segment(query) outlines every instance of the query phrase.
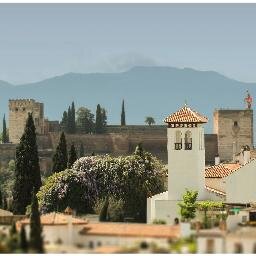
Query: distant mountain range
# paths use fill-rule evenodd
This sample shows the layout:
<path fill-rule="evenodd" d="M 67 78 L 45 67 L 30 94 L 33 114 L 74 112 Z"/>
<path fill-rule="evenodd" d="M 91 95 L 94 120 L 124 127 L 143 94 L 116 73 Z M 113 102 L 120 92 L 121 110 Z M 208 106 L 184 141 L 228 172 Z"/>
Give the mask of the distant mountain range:
<path fill-rule="evenodd" d="M 24 84 L 15 86 L 4 81 L 0 81 L 0 115 L 2 117 L 5 112 L 8 118 L 8 100 L 19 98 L 32 98 L 44 103 L 45 109 L 45 115 L 51 120 L 60 120 L 63 112 L 74 99 L 76 107 L 85 106 L 91 109 L 95 112 L 96 106 L 99 102 L 107 111 L 109 124 L 120 124 L 121 103 L 123 98 L 125 101 L 126 119 L 128 124 L 143 124 L 146 116 L 153 116 L 158 124 L 163 124 L 162 121 L 167 115 L 184 105 L 185 101 L 194 109 L 208 117 L 210 121 L 207 127 L 207 132 L 212 132 L 212 122 L 213 112 L 215 108 L 245 108 L 244 99 L 246 91 L 248 88 L 252 96 L 256 95 L 256 84 L 237 81 L 226 77 L 216 72 L 210 71 L 198 71 L 193 69 L 187 68 L 182 69 L 170 67 L 155 67 L 135 67 L 126 72 L 118 73 L 93 73 L 89 74 L 69 73 L 34 83 Z"/>

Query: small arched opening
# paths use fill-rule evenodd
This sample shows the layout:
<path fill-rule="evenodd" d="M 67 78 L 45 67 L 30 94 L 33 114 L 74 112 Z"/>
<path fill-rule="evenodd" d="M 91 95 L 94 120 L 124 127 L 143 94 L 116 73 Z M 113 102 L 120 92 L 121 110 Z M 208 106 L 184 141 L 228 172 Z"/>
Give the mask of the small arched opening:
<path fill-rule="evenodd" d="M 192 150 L 192 135 L 191 131 L 186 131 L 185 136 L 185 150 Z"/>
<path fill-rule="evenodd" d="M 181 150 L 182 148 L 182 132 L 178 130 L 177 130 L 175 134 L 175 144 L 174 142 L 175 146 L 175 150 Z"/>

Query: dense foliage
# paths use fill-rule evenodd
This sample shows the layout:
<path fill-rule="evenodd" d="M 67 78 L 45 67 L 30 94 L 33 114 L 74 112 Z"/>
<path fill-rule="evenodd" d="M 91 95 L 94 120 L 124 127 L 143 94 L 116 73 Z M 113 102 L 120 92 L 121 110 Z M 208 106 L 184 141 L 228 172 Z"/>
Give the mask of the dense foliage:
<path fill-rule="evenodd" d="M 31 195 L 34 188 L 37 193 L 41 185 L 41 179 L 39 161 L 37 145 L 36 140 L 36 133 L 32 114 L 29 112 L 24 132 L 20 140 L 20 144 L 18 145 L 16 149 L 15 172 L 15 176 L 13 190 L 13 210 L 15 214 L 24 214 L 26 210 L 27 205 L 31 204 Z"/>
<path fill-rule="evenodd" d="M 94 125 L 95 127 L 94 120 L 94 114 L 90 112 L 92 111 L 90 109 L 83 107 L 81 107 L 77 110 L 76 115 L 77 115 L 76 120 L 77 131 L 81 133 L 93 133 L 94 131 Z"/>
<path fill-rule="evenodd" d="M 113 158 L 107 155 L 105 156 L 87 157 L 81 158 L 74 163 L 73 168 L 74 170 L 95 174 L 97 186 L 99 193 L 99 198 L 104 198 L 107 196 L 112 196 L 117 199 L 122 199 L 124 203 L 124 210 L 126 217 L 131 217 L 138 221 L 146 221 L 146 198 L 153 195 L 165 191 L 164 182 L 166 177 L 166 173 L 161 163 L 157 159 L 147 152 L 143 152 L 142 156 L 135 154 L 130 156 Z"/>
<path fill-rule="evenodd" d="M 53 157 L 53 165 L 52 172 L 59 172 L 64 170 L 67 168 L 68 160 L 67 147 L 66 140 L 64 132 L 62 132 L 60 138 L 59 143 L 57 146 L 55 153 Z"/>
<path fill-rule="evenodd" d="M 181 217 L 183 221 L 188 221 L 194 218 L 195 218 L 197 206 L 196 199 L 197 201 L 198 191 L 186 190 L 185 194 L 183 196 L 183 200 L 180 204 L 179 202 Z"/>
<path fill-rule="evenodd" d="M 6 202 L 8 197 L 9 199 L 12 195 L 13 188 L 14 182 L 15 161 L 13 160 L 12 160 L 8 163 L 8 167 L 2 167 L 0 170 L 0 189 L 2 193 L 2 207 L 3 209 L 7 209 L 7 204 Z"/>
<path fill-rule="evenodd" d="M 146 198 L 156 194 L 165 191 L 164 182 L 166 178 L 166 171 L 161 163 L 157 159 L 147 152 L 143 152 L 142 155 L 132 154 L 134 155 L 123 157 L 111 157 L 107 155 L 101 156 L 94 156 L 82 157 L 73 164 L 72 170 L 67 170 L 58 174 L 54 174 L 46 180 L 45 186 L 42 187 L 38 194 L 40 204 L 43 210 L 47 212 L 58 210 L 63 210 L 68 206 L 82 213 L 90 211 L 95 205 L 96 200 L 105 200 L 108 196 L 112 198 L 117 202 L 118 207 L 122 206 L 123 218 L 127 217 L 132 218 L 137 221 L 146 222 Z M 108 214 L 111 214 L 111 205 L 114 205 L 113 200 L 111 199 L 108 209 Z"/>
<path fill-rule="evenodd" d="M 95 202 L 98 192 L 94 176 L 84 172 L 79 172 L 72 170 L 67 170 L 54 174 L 46 179 L 45 185 L 41 187 L 41 188 L 37 195 L 38 197 L 40 207 L 42 212 L 63 211 L 65 210 L 67 206 L 68 206 L 80 213 L 90 212 Z"/>

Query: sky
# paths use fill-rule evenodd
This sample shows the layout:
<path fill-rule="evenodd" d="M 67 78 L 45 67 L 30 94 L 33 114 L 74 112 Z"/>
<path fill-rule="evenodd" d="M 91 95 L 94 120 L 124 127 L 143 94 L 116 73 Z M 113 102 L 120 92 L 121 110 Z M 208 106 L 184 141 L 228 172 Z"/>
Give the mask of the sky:
<path fill-rule="evenodd" d="M 15 84 L 33 82 L 70 72 L 88 73 L 95 72 L 121 72 L 129 69 L 134 66 L 154 66 L 188 67 L 200 70 L 212 70 L 240 81 L 249 82 L 256 82 L 256 4 L 98 4 L 90 4 L 0 4 L 0 79 Z"/>

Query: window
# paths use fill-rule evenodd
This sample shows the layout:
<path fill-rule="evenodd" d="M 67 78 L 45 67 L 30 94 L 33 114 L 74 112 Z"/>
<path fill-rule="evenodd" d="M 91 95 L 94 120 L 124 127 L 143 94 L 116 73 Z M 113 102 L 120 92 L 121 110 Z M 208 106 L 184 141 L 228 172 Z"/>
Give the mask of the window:
<path fill-rule="evenodd" d="M 182 148 L 182 132 L 178 130 L 177 129 L 175 136 L 175 150 L 181 150 Z"/>
<path fill-rule="evenodd" d="M 92 249 L 94 248 L 94 244 L 93 241 L 90 241 L 89 244 L 89 248 Z"/>
<path fill-rule="evenodd" d="M 234 121 L 234 126 L 237 127 L 238 126 L 238 122 L 236 121 Z"/>
<path fill-rule="evenodd" d="M 234 253 L 242 253 L 243 252 L 243 248 L 241 243 L 235 243 L 234 248 Z"/>
<path fill-rule="evenodd" d="M 191 131 L 186 131 L 185 136 L 185 150 L 192 150 L 192 135 Z"/>
<path fill-rule="evenodd" d="M 206 248 L 206 253 L 214 253 L 214 240 L 212 239 L 207 239 Z"/>

